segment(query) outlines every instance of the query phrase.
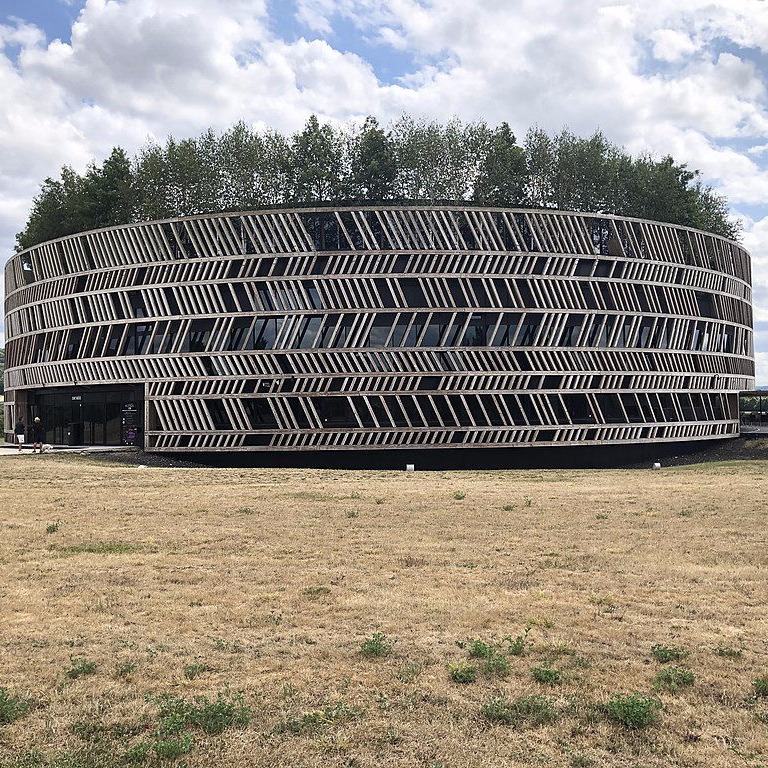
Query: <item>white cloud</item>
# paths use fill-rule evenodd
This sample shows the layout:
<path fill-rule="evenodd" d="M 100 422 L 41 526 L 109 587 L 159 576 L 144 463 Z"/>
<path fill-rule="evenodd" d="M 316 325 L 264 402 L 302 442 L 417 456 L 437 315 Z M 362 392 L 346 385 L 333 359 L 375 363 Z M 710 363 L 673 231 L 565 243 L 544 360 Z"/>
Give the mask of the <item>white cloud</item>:
<path fill-rule="evenodd" d="M 282 41 L 269 18 L 267 0 L 88 0 L 73 28 L 70 43 L 48 42 L 38 28 L 18 21 L 0 26 L 0 211 L 0 246 L 8 250 L 41 181 L 67 163 L 81 171 L 91 159 L 102 160 L 117 143 L 133 153 L 150 137 L 194 135 L 210 126 L 220 130 L 240 118 L 284 131 L 298 130 L 311 112 L 341 122 L 371 113 L 385 123 L 405 111 L 443 121 L 455 115 L 465 120 L 508 121 L 519 136 L 532 124 L 556 131 L 565 125 L 583 135 L 600 128 L 611 140 L 634 152 L 669 154 L 697 169 L 736 205 L 763 206 L 768 198 L 768 77 L 764 65 L 768 44 L 767 3 L 738 0 L 621 0 L 549 0 L 544 14 L 540 0 L 477 0 L 471 4 L 457 0 L 295 0 L 295 17 L 305 37 Z M 334 28 L 340 18 L 371 48 L 417 63 L 394 83 L 381 83 L 373 69 Z M 766 217 L 749 223 L 744 242 L 753 254 L 756 285 L 768 284 Z M 756 308 L 761 317 L 768 311 L 768 302 Z"/>
<path fill-rule="evenodd" d="M 692 39 L 689 34 L 676 30 L 668 29 L 661 29 L 651 34 L 650 38 L 653 42 L 653 54 L 656 59 L 668 62 L 675 62 L 685 55 L 693 53 L 697 50 L 696 44 Z"/>

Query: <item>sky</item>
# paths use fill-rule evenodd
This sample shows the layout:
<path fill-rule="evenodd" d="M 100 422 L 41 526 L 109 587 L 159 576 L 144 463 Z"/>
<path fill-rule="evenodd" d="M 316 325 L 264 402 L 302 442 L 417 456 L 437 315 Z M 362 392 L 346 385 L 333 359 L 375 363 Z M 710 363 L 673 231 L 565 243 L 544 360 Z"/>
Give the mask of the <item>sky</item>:
<path fill-rule="evenodd" d="M 615 144 L 634 154 L 668 155 L 701 171 L 705 182 L 728 198 L 733 215 L 743 222 L 743 242 L 753 259 L 757 385 L 768 385 L 768 0 L 405 0 L 0 0 L 0 256 L 7 259 L 45 177 L 57 177 L 65 164 L 82 173 L 90 162 L 101 163 L 118 144 L 132 156 L 150 140 L 195 136 L 210 127 L 221 131 L 239 120 L 288 133 L 301 129 L 310 114 L 344 126 L 374 114 L 384 126 L 404 113 L 442 122 L 457 117 L 464 121 L 508 122 L 521 141 L 532 125 L 554 133 L 565 127 L 584 137 L 599 129 Z"/>

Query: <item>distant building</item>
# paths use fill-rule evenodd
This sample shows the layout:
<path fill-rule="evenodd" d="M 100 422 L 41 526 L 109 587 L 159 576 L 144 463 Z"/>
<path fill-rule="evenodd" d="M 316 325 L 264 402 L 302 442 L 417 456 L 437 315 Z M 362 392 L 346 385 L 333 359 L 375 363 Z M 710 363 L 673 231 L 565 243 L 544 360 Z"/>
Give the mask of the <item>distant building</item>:
<path fill-rule="evenodd" d="M 750 260 L 742 246 L 710 234 L 671 225 L 604 215 L 455 206 L 383 206 L 308 208 L 199 216 L 103 229 L 48 242 L 14 255 L 6 266 L 6 427 L 39 414 L 53 444 L 143 444 L 147 451 L 168 452 L 516 448 L 707 440 L 739 434 L 738 392 L 754 387 Z"/>

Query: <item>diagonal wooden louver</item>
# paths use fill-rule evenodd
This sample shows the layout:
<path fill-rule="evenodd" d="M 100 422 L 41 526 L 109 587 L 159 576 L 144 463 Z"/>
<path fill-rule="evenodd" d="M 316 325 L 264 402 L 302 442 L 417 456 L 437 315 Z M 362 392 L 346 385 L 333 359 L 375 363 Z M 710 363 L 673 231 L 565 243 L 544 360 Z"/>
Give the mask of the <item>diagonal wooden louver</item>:
<path fill-rule="evenodd" d="M 139 430 L 148 451 L 282 451 L 553 446 L 708 440 L 738 435 L 738 392 L 754 387 L 750 260 L 741 245 L 707 233 L 661 223 L 594 214 L 455 206 L 384 205 L 365 207 L 302 208 L 200 216 L 102 229 L 47 242 L 12 256 L 6 267 L 6 425 L 39 412 L 56 443 L 77 420 L 67 403 L 101 403 L 80 426 L 80 442 L 119 442 L 126 437 L 110 425 L 124 400 L 139 401 Z"/>

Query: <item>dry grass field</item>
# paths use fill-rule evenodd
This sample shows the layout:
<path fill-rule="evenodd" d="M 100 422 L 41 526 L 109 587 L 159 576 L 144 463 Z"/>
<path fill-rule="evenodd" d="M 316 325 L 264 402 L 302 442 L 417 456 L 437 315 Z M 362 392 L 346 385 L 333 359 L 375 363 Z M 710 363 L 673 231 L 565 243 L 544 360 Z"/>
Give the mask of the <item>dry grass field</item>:
<path fill-rule="evenodd" d="M 3 460 L 0 510 L 0 765 L 16 768 L 95 768 L 101 766 L 415 766 L 446 768 L 509 766 L 643 766 L 768 766 L 768 462 L 741 461 L 652 470 L 401 472 L 258 469 L 137 468 L 76 456 L 28 456 Z"/>

